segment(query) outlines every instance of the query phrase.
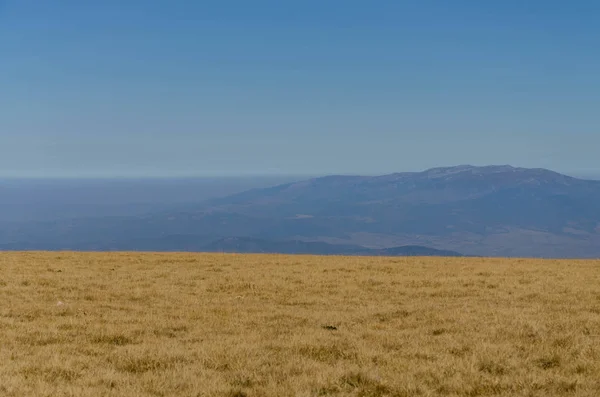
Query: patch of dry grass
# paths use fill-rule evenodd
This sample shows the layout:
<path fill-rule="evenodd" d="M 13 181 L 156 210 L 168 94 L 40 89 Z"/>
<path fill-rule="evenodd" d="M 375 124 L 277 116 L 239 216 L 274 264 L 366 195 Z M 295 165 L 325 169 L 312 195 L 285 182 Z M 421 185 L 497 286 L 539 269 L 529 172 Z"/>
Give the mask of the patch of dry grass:
<path fill-rule="evenodd" d="M 484 259 L 323 257 L 263 255 L 91 253 L 0 253 L 0 396 L 333 396 L 600 396 L 600 262 Z"/>

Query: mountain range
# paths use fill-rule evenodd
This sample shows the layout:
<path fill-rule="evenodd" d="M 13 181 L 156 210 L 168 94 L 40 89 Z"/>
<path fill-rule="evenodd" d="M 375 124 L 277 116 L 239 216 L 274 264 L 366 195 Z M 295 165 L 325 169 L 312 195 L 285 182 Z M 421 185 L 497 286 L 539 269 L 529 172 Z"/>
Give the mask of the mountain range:
<path fill-rule="evenodd" d="M 0 249 L 165 250 L 359 254 L 388 255 L 421 252 L 425 255 L 458 255 L 544 257 L 600 257 L 600 181 L 579 179 L 543 169 L 518 168 L 506 165 L 480 167 L 463 165 L 379 176 L 329 176 L 259 188 L 196 203 L 174 205 L 142 214 L 97 217 L 89 216 L 40 222 L 2 223 L 0 231 Z"/>
<path fill-rule="evenodd" d="M 202 247 L 202 251 L 209 252 L 250 253 L 270 253 L 293 254 L 338 255 L 383 256 L 437 256 L 454 257 L 463 255 L 457 252 L 448 250 L 438 250 L 431 248 L 420 246 L 403 246 L 379 249 L 371 249 L 355 245 L 332 244 L 321 242 L 308 242 L 296 240 L 278 241 L 256 239 L 254 238 L 234 238 L 220 239 Z"/>

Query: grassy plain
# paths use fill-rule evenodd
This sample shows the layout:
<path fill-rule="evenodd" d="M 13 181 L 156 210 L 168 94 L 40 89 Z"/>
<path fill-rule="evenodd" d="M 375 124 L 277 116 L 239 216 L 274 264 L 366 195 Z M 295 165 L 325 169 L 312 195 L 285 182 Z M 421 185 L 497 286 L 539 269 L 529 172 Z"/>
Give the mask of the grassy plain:
<path fill-rule="evenodd" d="M 388 258 L 199 254 L 81 253 L 0 253 L 0 396 L 354 396 L 600 396 L 600 261 L 572 261 L 460 258 Z"/>

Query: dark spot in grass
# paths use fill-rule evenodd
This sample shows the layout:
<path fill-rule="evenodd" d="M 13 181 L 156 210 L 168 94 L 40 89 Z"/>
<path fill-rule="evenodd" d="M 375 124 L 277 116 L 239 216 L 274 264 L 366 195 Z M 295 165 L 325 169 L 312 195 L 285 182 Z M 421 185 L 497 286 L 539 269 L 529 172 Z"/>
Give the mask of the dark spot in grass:
<path fill-rule="evenodd" d="M 227 395 L 227 397 L 248 397 L 248 394 L 245 392 L 241 390 L 235 389 L 236 390 L 231 390 Z"/>
<path fill-rule="evenodd" d="M 435 329 L 432 331 L 432 335 L 437 336 L 447 333 L 447 330 L 444 328 L 437 328 L 439 329 Z"/>
<path fill-rule="evenodd" d="M 479 371 L 487 373 L 493 375 L 503 375 L 507 373 L 507 371 L 506 367 L 501 364 L 500 364 L 488 359 L 485 359 L 479 363 Z"/>
<path fill-rule="evenodd" d="M 553 346 L 561 348 L 565 348 L 571 345 L 571 339 L 568 337 L 562 337 L 564 338 L 559 338 L 555 339 L 552 343 Z"/>
<path fill-rule="evenodd" d="M 447 385 L 442 384 L 436 388 L 436 393 L 437 391 L 438 395 L 448 395 L 452 393 L 452 389 Z"/>
<path fill-rule="evenodd" d="M 339 329 L 335 326 L 329 325 L 326 325 L 322 326 L 322 328 L 328 330 L 333 331 Z"/>
<path fill-rule="evenodd" d="M 547 357 L 543 357 L 535 361 L 536 366 L 545 370 L 546 370 L 559 367 L 561 363 L 561 358 L 557 355 Z"/>
<path fill-rule="evenodd" d="M 450 354 L 451 354 L 458 357 L 462 357 L 471 351 L 470 347 L 466 346 L 461 346 L 463 347 L 454 347 L 449 349 Z"/>
<path fill-rule="evenodd" d="M 93 343 L 104 344 L 108 344 L 118 346 L 122 346 L 127 345 L 133 343 L 132 339 L 124 335 L 101 335 L 93 338 L 92 341 Z"/>
<path fill-rule="evenodd" d="M 185 325 L 175 325 L 177 326 L 163 327 L 165 328 L 156 329 L 153 331 L 154 335 L 161 337 L 175 338 L 177 337 L 188 330 L 188 327 Z"/>

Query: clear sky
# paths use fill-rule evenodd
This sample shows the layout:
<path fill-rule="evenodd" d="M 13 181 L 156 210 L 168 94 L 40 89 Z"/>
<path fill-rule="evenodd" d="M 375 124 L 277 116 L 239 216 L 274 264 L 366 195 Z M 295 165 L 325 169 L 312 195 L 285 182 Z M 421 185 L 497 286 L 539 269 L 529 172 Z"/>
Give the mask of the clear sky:
<path fill-rule="evenodd" d="M 0 176 L 173 176 L 255 174 L 375 174 L 460 164 L 509 164 L 528 167 L 543 167 L 570 173 L 600 174 L 600 0 L 417 1 L 313 0 L 294 1 L 110 0 L 0 0 Z"/>

